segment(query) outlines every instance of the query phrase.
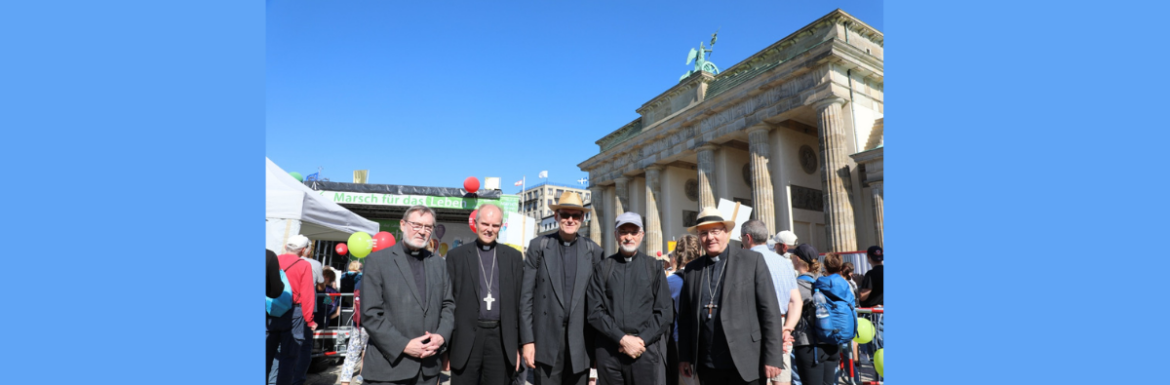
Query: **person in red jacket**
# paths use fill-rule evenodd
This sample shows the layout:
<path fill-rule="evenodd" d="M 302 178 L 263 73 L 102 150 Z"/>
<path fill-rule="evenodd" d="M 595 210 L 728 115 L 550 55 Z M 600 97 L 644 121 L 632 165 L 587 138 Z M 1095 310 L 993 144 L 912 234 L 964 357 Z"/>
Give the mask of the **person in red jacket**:
<path fill-rule="evenodd" d="M 312 335 L 317 326 L 313 319 L 316 292 L 314 287 L 315 281 L 311 265 L 300 257 L 308 250 L 309 240 L 302 235 L 296 235 L 289 238 L 285 246 L 285 254 L 278 256 L 279 266 L 285 273 L 292 289 L 294 307 L 280 317 L 269 317 L 266 337 L 267 351 L 274 352 L 279 345 L 277 376 L 276 383 L 280 385 L 291 384 L 303 384 L 306 379 L 308 365 L 311 359 Z M 267 366 L 271 368 L 273 362 L 268 362 Z"/>

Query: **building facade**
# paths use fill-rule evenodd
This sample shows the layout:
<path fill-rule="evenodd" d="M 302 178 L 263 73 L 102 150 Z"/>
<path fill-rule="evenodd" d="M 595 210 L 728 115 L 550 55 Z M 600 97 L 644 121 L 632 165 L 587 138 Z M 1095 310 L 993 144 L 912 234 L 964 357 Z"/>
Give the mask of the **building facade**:
<path fill-rule="evenodd" d="M 645 216 L 646 253 L 666 252 L 667 242 L 685 233 L 702 207 L 715 207 L 720 198 L 753 206 L 752 217 L 763 221 L 772 233 L 785 229 L 795 231 L 801 243 L 813 244 L 820 251 L 854 251 L 882 242 L 883 75 L 883 34 L 843 11 L 837 9 L 718 74 L 698 70 L 636 110 L 641 116 L 597 141 L 600 152 L 577 166 L 589 174 L 591 196 L 597 197 L 589 235 L 610 253 L 617 251 L 612 227 L 617 213 L 632 211 Z"/>

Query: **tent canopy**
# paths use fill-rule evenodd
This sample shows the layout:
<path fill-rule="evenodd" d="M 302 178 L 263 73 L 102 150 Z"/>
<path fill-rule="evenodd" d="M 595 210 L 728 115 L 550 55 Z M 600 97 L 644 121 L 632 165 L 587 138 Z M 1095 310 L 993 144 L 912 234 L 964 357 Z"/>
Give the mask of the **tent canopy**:
<path fill-rule="evenodd" d="M 346 241 L 352 232 L 366 232 L 372 235 L 379 231 L 378 223 L 364 218 L 327 199 L 297 180 L 266 157 L 266 219 L 296 220 L 300 222 L 300 233 L 312 239 L 319 240 Z"/>

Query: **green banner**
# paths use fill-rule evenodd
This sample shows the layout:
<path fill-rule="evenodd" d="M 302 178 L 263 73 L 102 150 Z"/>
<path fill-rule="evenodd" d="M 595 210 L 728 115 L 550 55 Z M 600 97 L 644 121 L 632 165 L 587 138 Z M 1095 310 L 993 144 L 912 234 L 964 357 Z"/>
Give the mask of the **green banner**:
<path fill-rule="evenodd" d="M 519 212 L 519 195 L 502 195 L 500 199 L 449 197 L 440 197 L 421 195 L 403 195 L 372 193 L 340 192 L 336 191 L 319 191 L 320 195 L 340 204 L 358 204 L 396 206 L 405 206 L 422 205 L 433 208 L 456 209 L 473 210 L 484 204 L 492 203 L 500 206 L 506 212 Z"/>

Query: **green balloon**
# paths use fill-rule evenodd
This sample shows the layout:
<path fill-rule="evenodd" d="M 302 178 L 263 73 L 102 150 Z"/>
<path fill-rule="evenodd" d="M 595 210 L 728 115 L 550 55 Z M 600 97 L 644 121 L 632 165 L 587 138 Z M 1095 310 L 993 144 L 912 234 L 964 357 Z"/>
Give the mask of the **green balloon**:
<path fill-rule="evenodd" d="M 884 361 L 883 356 L 884 358 L 884 349 L 879 349 L 875 352 L 874 357 L 874 363 L 876 372 L 880 375 L 884 377 Z"/>
<path fill-rule="evenodd" d="M 303 177 L 300 173 L 296 172 L 290 172 L 289 174 L 295 178 L 297 180 L 301 182 L 303 182 Z"/>
<path fill-rule="evenodd" d="M 372 250 L 373 244 L 371 236 L 367 233 L 363 232 L 355 232 L 349 238 L 347 244 L 348 244 L 349 252 L 355 257 L 359 259 L 366 257 Z"/>
<path fill-rule="evenodd" d="M 874 326 L 868 319 L 859 317 L 857 321 L 858 325 L 857 332 L 857 336 L 854 337 L 853 341 L 862 344 L 869 343 L 874 338 L 875 330 Z"/>

